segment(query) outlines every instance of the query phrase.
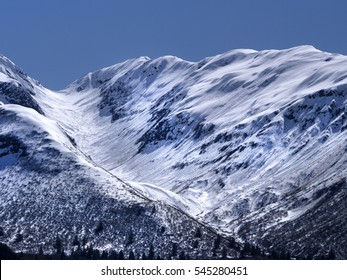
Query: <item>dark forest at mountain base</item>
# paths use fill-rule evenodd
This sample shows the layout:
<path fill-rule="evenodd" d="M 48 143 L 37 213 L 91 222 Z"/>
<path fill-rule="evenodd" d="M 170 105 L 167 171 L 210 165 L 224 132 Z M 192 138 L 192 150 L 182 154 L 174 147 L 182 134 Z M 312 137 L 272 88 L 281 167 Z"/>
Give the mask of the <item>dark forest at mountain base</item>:
<path fill-rule="evenodd" d="M 189 253 L 184 251 L 176 252 L 173 250 L 169 258 L 162 258 L 158 255 L 155 254 L 153 247 L 150 248 L 149 252 L 138 255 L 131 251 L 126 256 L 122 250 L 118 252 L 114 250 L 102 251 L 89 247 L 82 249 L 79 247 L 70 254 L 66 254 L 63 249 L 58 249 L 54 254 L 46 254 L 42 252 L 42 248 L 40 248 L 38 253 L 26 253 L 20 252 L 16 253 L 12 251 L 10 247 L 0 242 L 0 259 L 3 260 L 189 260 L 190 258 Z M 283 251 L 279 252 L 272 251 L 268 253 L 263 251 L 257 246 L 252 245 L 246 242 L 243 248 L 240 252 L 240 258 L 227 258 L 226 253 L 209 259 L 220 260 L 299 260 L 310 260 L 314 259 L 310 255 L 305 258 L 292 256 L 288 253 Z M 331 249 L 328 255 L 315 257 L 316 260 L 332 260 L 336 259 L 335 254 Z"/>

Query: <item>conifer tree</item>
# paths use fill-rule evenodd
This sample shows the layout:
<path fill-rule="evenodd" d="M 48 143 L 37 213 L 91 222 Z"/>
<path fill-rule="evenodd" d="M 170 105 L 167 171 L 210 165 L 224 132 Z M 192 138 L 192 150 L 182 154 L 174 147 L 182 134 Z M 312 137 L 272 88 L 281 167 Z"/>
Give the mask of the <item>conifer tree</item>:
<path fill-rule="evenodd" d="M 100 220 L 95 230 L 95 234 L 98 234 L 102 232 L 104 227 L 103 226 L 102 220 L 101 222 Z"/>
<path fill-rule="evenodd" d="M 42 259 L 44 254 L 43 251 L 43 247 L 44 246 L 40 245 L 38 255 L 39 259 Z"/>
<path fill-rule="evenodd" d="M 130 250 L 128 259 L 131 260 L 135 260 L 135 256 L 132 250 Z"/>
<path fill-rule="evenodd" d="M 201 238 L 202 234 L 201 233 L 201 229 L 199 228 L 197 228 L 195 234 L 195 236 L 193 237 L 197 238 Z"/>
<path fill-rule="evenodd" d="M 174 258 L 177 254 L 177 243 L 173 243 L 172 250 L 172 252 L 171 254 Z"/>
<path fill-rule="evenodd" d="M 120 260 L 124 260 L 124 254 L 122 250 L 121 250 L 118 255 L 118 259 Z"/>
<path fill-rule="evenodd" d="M 179 255 L 179 260 L 185 260 L 186 259 L 184 251 L 181 251 Z"/>
<path fill-rule="evenodd" d="M 222 258 L 223 260 L 227 259 L 227 250 L 224 246 L 222 250 Z"/>
<path fill-rule="evenodd" d="M 332 260 L 336 259 L 336 255 L 333 249 L 330 249 L 330 250 L 327 257 L 328 260 Z"/>
<path fill-rule="evenodd" d="M 148 259 L 149 260 L 153 260 L 155 255 L 153 245 L 151 245 L 149 250 Z"/>
<path fill-rule="evenodd" d="M 54 247 L 56 250 L 56 254 L 59 255 L 62 253 L 62 242 L 59 236 L 57 234 L 55 243 Z"/>
<path fill-rule="evenodd" d="M 74 239 L 72 243 L 73 246 L 79 246 L 80 244 L 79 239 L 78 241 L 78 236 L 76 235 L 75 234 Z"/>
<path fill-rule="evenodd" d="M 133 243 L 134 241 L 134 237 L 132 231 L 130 231 L 128 235 L 128 237 L 127 244 L 125 245 L 129 245 Z"/>
<path fill-rule="evenodd" d="M 118 255 L 116 251 L 114 250 L 112 250 L 109 254 L 109 259 L 112 260 L 117 260 L 118 259 Z"/>

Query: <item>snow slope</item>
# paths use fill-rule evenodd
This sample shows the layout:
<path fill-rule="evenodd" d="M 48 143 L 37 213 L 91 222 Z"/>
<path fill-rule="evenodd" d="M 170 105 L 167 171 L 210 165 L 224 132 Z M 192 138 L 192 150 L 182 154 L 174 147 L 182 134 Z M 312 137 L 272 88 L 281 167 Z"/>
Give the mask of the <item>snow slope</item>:
<path fill-rule="evenodd" d="M 300 46 L 285 50 L 235 50 L 196 62 L 187 62 L 171 55 L 151 60 L 148 56 L 133 59 L 84 75 L 62 91 L 53 92 L 26 78 L 33 86 L 30 96 L 45 117 L 51 120 L 74 141 L 72 152 L 88 164 L 122 180 L 135 193 L 156 202 L 162 202 L 195 218 L 226 236 L 236 236 L 242 241 L 247 240 L 275 250 L 288 250 L 299 256 L 325 256 L 332 247 L 339 258 L 346 258 L 347 239 L 346 171 L 346 140 L 347 57 L 320 51 L 311 46 Z M 15 84 L 3 69 L 0 78 L 3 82 Z M 29 103 L 20 105 L 33 108 Z M 5 97 L 2 102 L 9 103 Z M 22 79 L 19 84 L 26 84 Z"/>
<path fill-rule="evenodd" d="M 77 148 L 71 137 L 54 121 L 48 119 L 32 109 L 17 105 L 0 105 L 0 114 L 0 241 L 8 244 L 17 251 L 37 252 L 41 248 L 47 253 L 55 253 L 56 238 L 62 240 L 64 251 L 70 254 L 72 250 L 78 250 L 74 240 L 79 240 L 81 246 L 103 250 L 122 250 L 126 257 L 133 252 L 137 258 L 148 253 L 151 245 L 154 249 L 155 255 L 164 258 L 178 258 L 178 252 L 186 251 L 193 258 L 212 258 L 220 256 L 229 240 L 223 239 L 214 257 L 212 249 L 215 239 L 219 238 L 216 233 L 182 212 L 162 202 L 145 197 L 134 188 L 96 165 Z M 227 256 L 238 257 L 238 250 L 229 246 Z M 171 249 L 176 246 L 177 253 L 173 254 Z M 199 237 L 195 237 L 197 230 L 201 233 Z"/>
<path fill-rule="evenodd" d="M 76 239 L 84 248 L 95 248 L 101 250 L 122 250 L 126 257 L 132 252 L 139 258 L 153 248 L 156 256 L 163 258 L 178 258 L 180 252 L 188 252 L 191 258 L 218 258 L 226 248 L 228 257 L 238 257 L 239 248 L 228 246 L 230 241 L 217 235 L 214 231 L 200 223 L 180 210 L 152 196 L 146 197 L 129 183 L 123 181 L 97 164 L 81 150 L 71 134 L 74 130 L 67 131 L 57 121 L 34 109 L 26 103 L 21 104 L 22 99 L 18 98 L 16 104 L 0 104 L 0 242 L 4 242 L 17 251 L 38 252 L 41 247 L 46 254 L 56 252 L 55 244 L 58 237 L 61 241 L 64 249 L 67 253 L 80 249 L 74 244 Z M 33 102 L 40 96 L 49 95 L 53 97 L 61 95 L 50 91 L 37 84 L 32 84 Z M 42 102 L 41 106 L 52 108 L 59 105 L 59 97 L 49 105 Z M 10 82 L 20 89 L 24 86 L 14 78 Z M 216 239 L 220 240 L 220 248 L 212 250 Z M 11 79 L 6 76 L 2 81 L 7 83 Z M 197 237 L 196 232 L 201 233 Z"/>

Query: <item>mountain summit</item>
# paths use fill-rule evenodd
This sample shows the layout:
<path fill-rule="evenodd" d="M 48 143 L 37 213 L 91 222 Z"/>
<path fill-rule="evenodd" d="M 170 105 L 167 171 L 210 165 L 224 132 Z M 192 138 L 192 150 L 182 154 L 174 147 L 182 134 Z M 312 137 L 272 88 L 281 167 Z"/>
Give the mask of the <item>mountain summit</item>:
<path fill-rule="evenodd" d="M 147 254 L 150 248 L 165 258 L 175 258 L 178 251 L 191 253 L 190 258 L 239 257 L 245 242 L 258 246 L 265 251 L 287 252 L 296 257 L 321 258 L 333 253 L 338 258 L 347 259 L 347 199 L 346 170 L 347 86 L 347 57 L 320 51 L 311 46 L 300 46 L 285 50 L 235 50 L 196 62 L 187 62 L 171 55 L 151 60 L 148 56 L 133 59 L 84 75 L 63 90 L 56 92 L 45 88 L 26 74 L 5 57 L 0 57 L 0 241 L 18 250 L 35 251 L 41 246 L 46 252 L 53 251 L 57 237 L 62 240 L 67 251 L 73 251 L 77 240 L 84 240 L 84 245 L 104 250 L 115 249 L 136 255 Z"/>

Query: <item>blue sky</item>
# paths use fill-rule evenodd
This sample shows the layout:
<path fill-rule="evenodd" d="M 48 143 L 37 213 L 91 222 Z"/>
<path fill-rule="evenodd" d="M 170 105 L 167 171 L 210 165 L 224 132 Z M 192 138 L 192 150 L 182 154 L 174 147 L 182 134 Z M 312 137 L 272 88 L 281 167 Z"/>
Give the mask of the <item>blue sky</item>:
<path fill-rule="evenodd" d="M 83 74 L 132 58 L 145 55 L 154 58 L 164 55 L 174 55 L 187 60 L 195 61 L 236 48 L 267 49 L 283 49 L 299 45 L 308 44 L 325 51 L 347 54 L 347 1 L 335 0 L 293 0 L 289 1 L 269 0 L 144 0 L 69 0 L 51 1 L 1 0 L 0 53 L 8 57 L 48 88 L 61 89 Z"/>

